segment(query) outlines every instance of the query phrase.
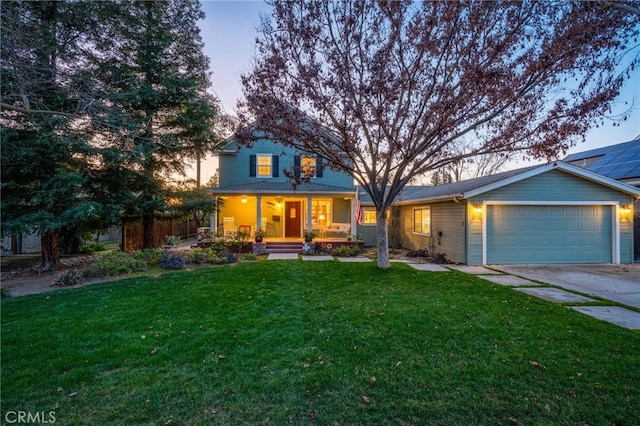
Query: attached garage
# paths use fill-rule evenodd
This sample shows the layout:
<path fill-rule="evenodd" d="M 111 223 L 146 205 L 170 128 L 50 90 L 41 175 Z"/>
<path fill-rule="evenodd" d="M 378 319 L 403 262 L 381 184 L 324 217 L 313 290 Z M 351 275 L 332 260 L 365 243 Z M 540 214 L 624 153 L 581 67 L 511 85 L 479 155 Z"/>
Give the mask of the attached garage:
<path fill-rule="evenodd" d="M 525 168 L 470 180 L 409 191 L 396 202 L 399 212 L 399 239 L 402 246 L 413 250 L 424 249 L 444 255 L 449 261 L 471 265 L 512 264 L 558 264 L 633 263 L 633 242 L 634 201 L 640 197 L 640 189 L 559 161 L 550 164 Z M 411 212 L 417 208 L 430 213 L 430 230 L 419 229 Z"/>
<path fill-rule="evenodd" d="M 487 204 L 486 223 L 486 264 L 526 264 L 591 263 L 613 263 L 613 243 L 615 227 L 612 205 L 497 205 Z"/>

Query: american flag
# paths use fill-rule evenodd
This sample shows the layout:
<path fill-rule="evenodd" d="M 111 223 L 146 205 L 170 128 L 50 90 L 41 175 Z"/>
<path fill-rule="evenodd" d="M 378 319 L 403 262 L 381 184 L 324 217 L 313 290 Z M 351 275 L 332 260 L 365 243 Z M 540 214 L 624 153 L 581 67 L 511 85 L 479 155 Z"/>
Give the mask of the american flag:
<path fill-rule="evenodd" d="M 356 221 L 358 225 L 362 225 L 363 221 L 363 217 L 362 213 L 361 204 L 359 198 L 356 198 Z"/>

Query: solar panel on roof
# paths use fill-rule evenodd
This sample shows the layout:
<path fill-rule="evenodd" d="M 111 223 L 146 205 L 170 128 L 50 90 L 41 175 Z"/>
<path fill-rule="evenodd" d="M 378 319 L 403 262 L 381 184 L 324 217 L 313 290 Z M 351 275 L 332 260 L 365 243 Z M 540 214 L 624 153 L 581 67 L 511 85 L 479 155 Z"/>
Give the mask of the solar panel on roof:
<path fill-rule="evenodd" d="M 623 179 L 627 178 L 640 177 L 640 141 L 636 140 L 621 144 L 600 148 L 575 154 L 567 158 L 567 161 L 575 161 L 600 156 L 602 156 L 587 168 L 592 171 L 614 179 Z"/>

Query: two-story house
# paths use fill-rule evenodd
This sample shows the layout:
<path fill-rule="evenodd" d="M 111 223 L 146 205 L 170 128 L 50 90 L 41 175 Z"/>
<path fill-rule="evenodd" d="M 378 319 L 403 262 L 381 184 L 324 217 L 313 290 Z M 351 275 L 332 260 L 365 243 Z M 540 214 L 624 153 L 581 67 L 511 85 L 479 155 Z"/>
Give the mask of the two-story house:
<path fill-rule="evenodd" d="M 640 196 L 640 189 L 560 161 L 439 186 L 407 187 L 395 201 L 389 216 L 389 237 L 392 244 L 413 250 L 425 248 L 432 252 L 444 254 L 449 261 L 472 265 L 495 264 L 578 263 L 633 263 L 633 204 Z M 231 140 L 219 153 L 219 187 L 211 189 L 214 196 L 223 199 L 223 205 L 212 219 L 219 235 L 243 230 L 254 236 L 256 229 L 265 230 L 267 239 L 302 240 L 304 230 L 313 231 L 317 236 L 316 242 L 335 245 L 351 235 L 359 235 L 367 246 L 375 245 L 375 210 L 370 198 L 361 190 L 358 198 L 352 177 L 325 167 L 321 158 L 305 154 L 268 139 L 258 139 L 251 147 L 239 146 Z M 308 183 L 292 186 L 288 173 L 309 177 Z"/>
<path fill-rule="evenodd" d="M 254 142 L 251 147 L 240 146 L 231 139 L 219 152 L 219 187 L 211 189 L 212 194 L 223 201 L 222 206 L 214 216 L 212 223 L 216 223 L 218 235 L 227 234 L 236 231 L 244 231 L 254 236 L 257 229 L 265 230 L 267 239 L 300 239 L 307 230 L 315 233 L 318 238 L 345 238 L 356 233 L 356 190 L 352 178 L 347 174 L 334 171 L 325 166 L 321 158 L 302 153 L 271 140 L 261 139 Z M 286 173 L 308 177 L 308 182 L 294 186 Z"/>

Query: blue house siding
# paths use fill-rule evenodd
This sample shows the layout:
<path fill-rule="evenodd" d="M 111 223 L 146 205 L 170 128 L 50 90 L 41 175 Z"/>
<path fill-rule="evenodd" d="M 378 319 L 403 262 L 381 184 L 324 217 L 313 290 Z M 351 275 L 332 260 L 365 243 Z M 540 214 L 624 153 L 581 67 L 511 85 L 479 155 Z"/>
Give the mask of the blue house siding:
<path fill-rule="evenodd" d="M 287 177 L 283 171 L 284 169 L 294 174 L 295 162 L 295 157 L 301 154 L 293 149 L 265 139 L 255 141 L 251 148 L 241 147 L 235 152 L 224 152 L 220 154 L 219 175 L 219 181 L 221 187 L 268 180 L 274 182 L 287 182 Z M 314 181 L 327 185 L 348 188 L 354 187 L 353 178 L 345 173 L 335 171 L 323 164 L 321 176 L 310 178 Z M 271 164 L 277 163 L 277 172 L 268 178 L 256 176 L 251 170 L 255 170 L 255 163 L 251 156 L 262 154 L 276 156 L 277 160 Z M 323 163 L 319 158 L 316 163 Z"/>
<path fill-rule="evenodd" d="M 527 203 L 535 205 L 588 205 L 592 203 L 596 205 L 604 204 L 604 208 L 611 215 L 610 228 L 612 232 L 616 232 L 616 226 L 619 226 L 619 256 L 621 263 L 631 263 L 633 259 L 633 241 L 630 218 L 620 217 L 617 213 L 617 205 L 628 205 L 632 203 L 633 197 L 609 187 L 557 170 L 553 170 L 540 174 L 482 194 L 469 199 L 467 238 L 467 264 L 482 264 L 483 236 L 482 222 L 481 217 L 474 217 L 475 207 L 485 204 L 484 215 L 488 214 L 486 203 L 497 202 L 503 202 L 507 204 Z M 492 253 L 487 253 L 488 259 L 493 257 Z M 615 224 L 619 218 L 619 225 Z M 492 247 L 488 244 L 487 249 Z M 536 260 L 530 259 L 532 263 Z"/>
<path fill-rule="evenodd" d="M 210 191 L 225 203 L 213 217 L 218 234 L 229 235 L 243 225 L 253 233 L 258 229 L 264 229 L 268 238 L 302 238 L 302 230 L 315 230 L 317 234 L 324 234 L 334 223 L 353 223 L 351 210 L 355 203 L 355 187 L 352 178 L 348 174 L 331 170 L 320 157 L 305 154 L 268 139 L 258 139 L 251 147 L 239 146 L 231 141 L 219 152 L 219 186 Z M 294 187 L 290 177 L 310 170 L 311 165 L 303 161 L 305 157 L 315 158 L 315 173 L 305 182 Z M 350 232 L 356 234 L 357 228 Z"/>
<path fill-rule="evenodd" d="M 444 254 L 448 260 L 456 263 L 465 261 L 465 203 L 444 202 L 436 203 L 421 203 L 413 205 L 406 205 L 400 206 L 400 224 L 398 228 L 400 232 L 400 246 L 413 250 L 426 249 L 430 252 Z M 431 215 L 431 236 L 415 233 L 413 227 L 413 220 L 414 208 L 429 207 Z"/>
<path fill-rule="evenodd" d="M 480 204 L 484 201 L 495 200 L 530 201 L 576 202 L 585 201 L 620 201 L 629 204 L 633 198 L 612 188 L 557 170 L 552 170 L 511 184 L 469 199 L 473 205 Z"/>

